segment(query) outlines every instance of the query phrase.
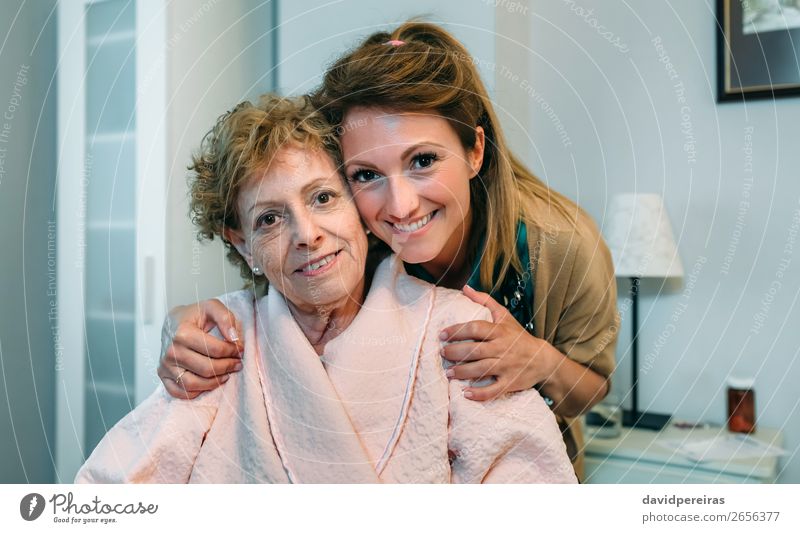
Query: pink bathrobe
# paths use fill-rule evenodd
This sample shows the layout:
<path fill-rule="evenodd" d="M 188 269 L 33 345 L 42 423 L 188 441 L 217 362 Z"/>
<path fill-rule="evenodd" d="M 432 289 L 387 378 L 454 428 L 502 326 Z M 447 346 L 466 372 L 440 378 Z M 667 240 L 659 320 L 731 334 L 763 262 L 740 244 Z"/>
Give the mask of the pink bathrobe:
<path fill-rule="evenodd" d="M 446 326 L 472 320 L 492 320 L 487 310 L 456 291 L 435 287 L 406 274 L 400 261 L 392 255 L 379 266 L 364 305 L 348 329 L 326 345 L 324 356 L 317 355 L 293 318 L 282 295 L 274 289 L 254 304 L 251 291 L 239 291 L 219 298 L 240 318 L 244 332 L 244 368 L 224 385 L 193 400 L 175 400 L 161 387 L 108 432 L 78 473 L 76 482 L 233 483 L 442 483 L 513 482 L 536 483 L 573 483 L 577 481 L 555 418 L 535 389 L 482 403 L 462 398 L 465 381 L 447 380 L 438 332 Z"/>

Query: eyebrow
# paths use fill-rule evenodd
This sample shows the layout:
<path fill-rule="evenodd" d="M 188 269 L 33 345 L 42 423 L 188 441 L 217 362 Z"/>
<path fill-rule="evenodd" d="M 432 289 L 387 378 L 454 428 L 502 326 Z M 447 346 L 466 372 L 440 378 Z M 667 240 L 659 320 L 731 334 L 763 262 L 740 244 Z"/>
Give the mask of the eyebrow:
<path fill-rule="evenodd" d="M 317 178 L 313 181 L 304 186 L 301 190 L 302 194 L 307 194 L 311 190 L 317 187 L 321 184 L 340 179 L 338 173 L 331 176 L 325 176 Z"/>
<path fill-rule="evenodd" d="M 448 148 L 436 142 L 428 141 L 422 141 L 424 142 L 417 143 L 408 148 L 402 152 L 400 158 L 403 160 L 407 158 L 410 154 L 416 151 L 420 148 L 424 146 L 435 146 L 446 150 Z M 353 161 L 348 161 L 346 164 L 347 166 L 354 165 L 370 167 L 375 166 L 370 163 L 357 160 Z"/>
<path fill-rule="evenodd" d="M 306 195 L 311 190 L 319 186 L 320 184 L 333 181 L 333 178 L 338 176 L 323 177 L 318 178 L 302 187 L 301 192 L 302 195 Z M 269 200 L 264 200 L 254 204 L 247 210 L 247 214 L 250 215 L 255 211 L 266 207 L 279 206 L 283 205 L 283 203 Z"/>

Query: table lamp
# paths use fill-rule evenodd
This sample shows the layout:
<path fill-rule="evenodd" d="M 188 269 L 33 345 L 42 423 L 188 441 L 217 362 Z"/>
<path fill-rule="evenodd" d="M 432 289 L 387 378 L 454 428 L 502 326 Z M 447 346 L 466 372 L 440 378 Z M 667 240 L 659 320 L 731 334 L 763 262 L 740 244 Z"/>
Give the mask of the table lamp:
<path fill-rule="evenodd" d="M 627 193 L 615 195 L 610 202 L 607 220 L 603 232 L 612 254 L 616 277 L 628 277 L 631 281 L 630 291 L 632 306 L 631 312 L 632 332 L 631 346 L 632 360 L 632 409 L 623 411 L 623 426 L 660 430 L 668 423 L 671 415 L 643 412 L 639 410 L 638 395 L 638 374 L 639 370 L 638 351 L 638 299 L 640 278 L 683 278 L 683 270 L 666 210 L 660 196 L 656 194 Z"/>

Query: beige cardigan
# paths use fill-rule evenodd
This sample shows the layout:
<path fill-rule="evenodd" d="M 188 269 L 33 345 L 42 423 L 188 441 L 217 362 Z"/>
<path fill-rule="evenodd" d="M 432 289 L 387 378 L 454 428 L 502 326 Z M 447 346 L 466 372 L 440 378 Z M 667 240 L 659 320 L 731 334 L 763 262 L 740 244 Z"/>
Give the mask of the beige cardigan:
<path fill-rule="evenodd" d="M 569 205 L 577 220 L 573 223 L 544 200 L 539 200 L 531 211 L 536 213 L 536 220 L 526 221 L 534 283 L 534 316 L 535 335 L 547 341 L 571 359 L 608 378 L 615 367 L 615 351 L 619 322 L 616 286 L 611 255 L 596 226 L 587 214 L 573 203 Z M 583 479 L 583 438 L 579 419 L 558 417 L 567 448 L 579 479 Z"/>

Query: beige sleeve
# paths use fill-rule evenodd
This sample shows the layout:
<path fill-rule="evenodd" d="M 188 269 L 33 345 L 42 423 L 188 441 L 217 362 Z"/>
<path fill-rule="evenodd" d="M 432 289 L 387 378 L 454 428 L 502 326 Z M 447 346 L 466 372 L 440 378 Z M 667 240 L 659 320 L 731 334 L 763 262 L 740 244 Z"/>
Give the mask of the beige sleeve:
<path fill-rule="evenodd" d="M 610 252 L 597 231 L 588 232 L 588 237 L 584 236 L 578 242 L 563 309 L 561 311 L 553 345 L 571 359 L 585 365 L 605 377 L 609 377 L 615 366 L 615 351 L 619 325 L 616 284 Z"/>

